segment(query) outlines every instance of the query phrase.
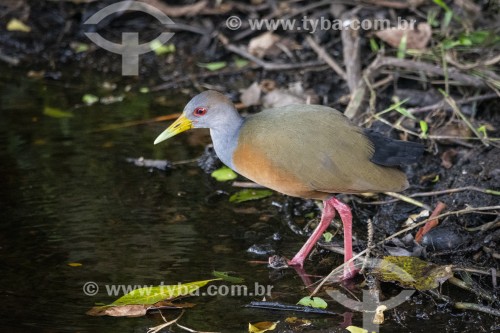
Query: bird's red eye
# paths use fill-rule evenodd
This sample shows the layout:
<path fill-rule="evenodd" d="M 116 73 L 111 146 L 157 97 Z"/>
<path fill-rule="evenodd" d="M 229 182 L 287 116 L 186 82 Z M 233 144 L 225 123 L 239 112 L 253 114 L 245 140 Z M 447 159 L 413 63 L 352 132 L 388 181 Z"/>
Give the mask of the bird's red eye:
<path fill-rule="evenodd" d="M 197 107 L 194 111 L 193 113 L 194 115 L 200 117 L 198 116 L 202 116 L 206 114 L 207 113 L 207 109 L 206 109 L 202 107 Z"/>

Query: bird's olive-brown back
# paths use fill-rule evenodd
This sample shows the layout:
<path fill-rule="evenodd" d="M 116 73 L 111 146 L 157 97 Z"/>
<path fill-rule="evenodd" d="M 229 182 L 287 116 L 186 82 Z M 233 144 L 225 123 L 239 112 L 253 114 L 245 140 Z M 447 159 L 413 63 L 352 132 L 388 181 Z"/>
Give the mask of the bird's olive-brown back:
<path fill-rule="evenodd" d="M 246 118 L 240 130 L 237 147 L 233 155 L 233 167 L 242 175 L 262 185 L 292 196 L 319 199 L 323 199 L 334 193 L 347 193 L 401 191 L 409 186 L 405 174 L 397 168 L 380 166 L 369 161 L 373 154 L 373 146 L 360 128 L 354 125 L 338 111 L 327 107 L 314 105 L 291 105 L 284 107 L 266 110 Z"/>

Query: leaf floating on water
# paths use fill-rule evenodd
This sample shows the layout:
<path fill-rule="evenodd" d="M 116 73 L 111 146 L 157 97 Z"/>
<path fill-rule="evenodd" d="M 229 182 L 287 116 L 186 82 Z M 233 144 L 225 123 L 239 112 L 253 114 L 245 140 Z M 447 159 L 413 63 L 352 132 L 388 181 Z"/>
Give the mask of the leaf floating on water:
<path fill-rule="evenodd" d="M 298 329 L 302 327 L 310 326 L 312 323 L 310 320 L 302 318 L 293 317 L 289 317 L 285 319 L 285 322 L 289 325 L 294 329 Z"/>
<path fill-rule="evenodd" d="M 43 114 L 50 117 L 55 118 L 66 118 L 73 117 L 73 114 L 69 112 L 61 110 L 62 109 L 45 106 L 44 109 Z"/>
<path fill-rule="evenodd" d="M 240 191 L 233 194 L 229 199 L 230 202 L 239 203 L 252 200 L 256 200 L 265 198 L 271 196 L 274 192 L 270 190 L 245 189 Z"/>
<path fill-rule="evenodd" d="M 81 263 L 75 262 L 71 262 L 67 264 L 69 265 L 67 266 L 74 267 L 80 267 L 84 265 Z"/>
<path fill-rule="evenodd" d="M 258 322 L 253 324 L 249 323 L 249 333 L 262 333 L 268 331 L 274 330 L 279 322 L 271 322 L 265 321 L 267 322 Z"/>
<path fill-rule="evenodd" d="M 243 278 L 235 277 L 231 276 L 226 272 L 213 271 L 212 274 L 213 276 L 222 280 L 225 281 L 236 284 L 240 284 L 244 282 L 244 280 Z"/>
<path fill-rule="evenodd" d="M 345 330 L 347 330 L 352 333 L 367 333 L 369 332 L 365 329 L 355 326 L 349 326 L 345 328 L 347 329 Z"/>
<path fill-rule="evenodd" d="M 307 297 L 303 297 L 297 304 L 305 306 L 309 306 L 315 308 L 325 309 L 327 308 L 327 304 L 322 298 L 318 297 L 314 297 L 306 296 Z"/>
<path fill-rule="evenodd" d="M 194 307 L 197 304 L 191 303 L 172 303 L 168 301 L 162 301 L 151 305 L 145 305 L 141 304 L 135 305 L 129 305 L 113 306 L 107 305 L 94 307 L 88 311 L 87 311 L 86 315 L 97 316 L 105 316 L 103 315 L 118 317 L 137 317 L 146 315 L 148 310 L 160 309 L 181 309 Z"/>
<path fill-rule="evenodd" d="M 17 19 L 13 18 L 8 23 L 6 27 L 7 31 L 11 31 L 30 32 L 31 30 L 32 29 L 21 21 Z"/>
<path fill-rule="evenodd" d="M 140 288 L 136 289 L 129 293 L 121 297 L 105 307 L 109 307 L 127 305 L 151 305 L 164 300 L 171 300 L 183 296 L 188 296 L 192 294 L 200 288 L 213 281 L 221 280 L 219 279 L 210 279 L 182 284 L 172 285 L 164 285 Z"/>
<path fill-rule="evenodd" d="M 104 316 L 104 315 L 116 317 L 137 317 L 145 315 L 150 305 L 124 305 L 122 306 L 104 306 L 94 307 L 85 313 L 88 315 L 95 316 Z"/>
<path fill-rule="evenodd" d="M 94 104 L 98 102 L 99 102 L 99 97 L 96 96 L 92 94 L 86 94 L 82 96 L 82 102 L 87 105 L 89 106 Z"/>
<path fill-rule="evenodd" d="M 212 172 L 211 175 L 214 178 L 218 181 L 221 182 L 232 180 L 237 178 L 237 175 L 233 170 L 226 166 L 224 166 Z"/>
<path fill-rule="evenodd" d="M 421 291 L 437 288 L 441 284 L 453 276 L 451 266 L 440 266 L 426 262 L 415 257 L 402 257 L 386 256 L 373 268 L 372 273 L 374 275 L 380 280 L 388 282 L 396 282 L 406 288 L 414 288 Z"/>

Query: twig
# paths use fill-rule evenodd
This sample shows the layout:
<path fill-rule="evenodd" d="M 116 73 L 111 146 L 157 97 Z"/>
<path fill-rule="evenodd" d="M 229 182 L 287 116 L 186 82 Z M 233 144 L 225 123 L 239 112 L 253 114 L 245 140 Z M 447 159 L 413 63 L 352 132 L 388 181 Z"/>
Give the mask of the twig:
<path fill-rule="evenodd" d="M 442 108 L 446 110 L 454 110 L 443 100 L 434 104 L 421 107 L 412 108 L 408 108 L 407 111 L 412 114 L 421 113 L 437 109 Z M 494 93 L 487 94 L 478 96 L 474 96 L 454 101 L 457 105 L 484 100 L 496 98 L 499 97 Z"/>
<path fill-rule="evenodd" d="M 281 70 L 288 70 L 302 68 L 324 65 L 324 61 L 316 61 L 300 63 L 292 63 L 288 64 L 282 63 L 272 63 L 264 61 L 254 56 L 248 52 L 243 48 L 230 43 L 222 34 L 219 34 L 218 37 L 221 42 L 227 50 L 239 55 L 253 62 L 260 67 L 270 71 Z"/>
<path fill-rule="evenodd" d="M 423 62 L 410 60 L 406 59 L 400 59 L 392 57 L 384 57 L 380 60 L 379 67 L 392 66 L 404 68 L 410 70 L 419 71 L 423 71 L 432 74 L 443 76 L 445 76 L 445 72 L 444 69 L 437 65 L 432 64 Z M 448 67 L 447 73 L 449 78 L 460 82 L 467 85 L 477 87 L 487 87 L 486 80 L 476 76 L 462 73 L 457 69 Z"/>
<path fill-rule="evenodd" d="M 360 44 L 360 34 L 358 29 L 350 29 L 348 26 L 341 30 L 341 36 L 343 48 L 343 52 L 344 64 L 346 68 L 347 78 L 347 82 L 350 92 L 353 93 L 359 85 L 362 76 L 361 71 L 361 66 L 359 46 Z M 353 20 L 357 20 L 356 14 L 360 9 L 359 7 L 343 14 L 341 18 L 342 22 L 348 22 Z"/>
<path fill-rule="evenodd" d="M 455 102 L 453 98 L 447 93 L 443 91 L 441 91 L 445 98 L 445 101 L 451 106 L 454 111 L 462 120 L 477 137 L 481 139 L 482 143 L 488 148 L 489 144 L 486 137 L 485 139 L 479 132 L 472 124 L 462 112 Z"/>
<path fill-rule="evenodd" d="M 182 310 L 182 311 L 178 317 L 172 320 L 167 322 L 167 321 L 161 312 L 160 310 L 160 314 L 165 323 L 154 327 L 150 327 L 147 332 L 148 333 L 156 333 L 163 329 L 164 328 L 170 326 L 175 323 L 183 316 L 184 312 L 184 310 Z"/>
<path fill-rule="evenodd" d="M 435 196 L 445 194 L 455 193 L 463 191 L 473 191 L 480 192 L 493 195 L 500 195 L 500 191 L 497 191 L 489 189 L 485 189 L 473 186 L 468 186 L 464 187 L 437 191 L 423 192 L 416 193 L 406 196 L 410 198 L 418 197 L 422 197 Z M 360 204 L 371 204 L 376 205 L 383 204 L 387 204 L 395 202 L 399 200 L 399 198 L 397 199 L 382 201 L 376 201 L 364 203 L 363 202 Z"/>
<path fill-rule="evenodd" d="M 453 276 L 448 279 L 450 283 L 458 287 L 473 293 L 482 298 L 491 302 L 495 302 L 495 297 L 479 290 L 475 289 L 471 286 L 463 281 Z"/>
<path fill-rule="evenodd" d="M 454 307 L 458 309 L 469 310 L 473 310 L 482 312 L 499 317 L 500 317 L 500 311 L 499 309 L 495 309 L 490 307 L 478 304 L 473 303 L 457 302 L 455 304 L 454 302 Z"/>
<path fill-rule="evenodd" d="M 313 50 L 317 53 L 318 57 L 324 61 L 343 79 L 347 81 L 347 74 L 334 59 L 326 52 L 324 48 L 319 45 L 311 36 L 306 36 L 306 40 Z"/>
<path fill-rule="evenodd" d="M 410 197 L 403 195 L 399 193 L 391 192 L 384 192 L 384 194 L 397 198 L 397 199 L 408 203 L 427 210 L 431 210 L 430 206 L 416 200 L 410 198 Z"/>

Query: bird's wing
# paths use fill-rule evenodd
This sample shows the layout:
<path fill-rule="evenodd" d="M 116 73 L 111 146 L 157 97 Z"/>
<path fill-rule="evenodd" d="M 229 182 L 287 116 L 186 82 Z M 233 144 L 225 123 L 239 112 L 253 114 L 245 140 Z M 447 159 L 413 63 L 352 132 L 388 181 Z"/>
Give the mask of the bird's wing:
<path fill-rule="evenodd" d="M 294 180 L 291 185 L 301 184 L 312 191 L 331 193 L 341 192 L 350 193 L 373 191 L 398 191 L 404 189 L 407 185 L 406 177 L 402 172 L 394 168 L 382 167 L 370 161 L 374 148 L 371 142 L 359 127 L 355 126 L 339 112 L 328 107 L 307 105 L 307 110 L 298 104 L 286 107 L 266 110 L 248 118 L 242 129 L 240 140 L 244 139 L 243 145 L 251 147 L 262 155 L 259 159 L 271 161 L 265 165 L 261 163 L 263 170 L 268 176 L 276 173 L 280 174 L 280 179 L 287 175 Z M 287 193 L 281 189 L 276 190 Z"/>

